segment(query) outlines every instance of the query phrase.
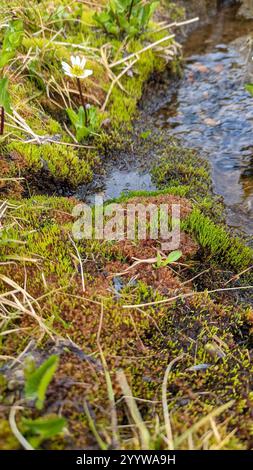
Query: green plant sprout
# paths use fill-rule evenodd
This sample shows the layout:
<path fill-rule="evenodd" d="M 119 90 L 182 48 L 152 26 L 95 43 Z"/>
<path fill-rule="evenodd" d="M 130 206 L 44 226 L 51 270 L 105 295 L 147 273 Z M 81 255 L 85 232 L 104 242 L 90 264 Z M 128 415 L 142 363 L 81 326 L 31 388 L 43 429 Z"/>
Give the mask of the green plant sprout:
<path fill-rule="evenodd" d="M 180 250 L 176 250 L 174 251 L 173 251 L 164 259 L 160 253 L 158 251 L 157 255 L 157 259 L 155 267 L 158 268 L 164 267 L 168 266 L 168 265 L 176 262 L 180 259 L 182 255 L 182 251 Z"/>
<path fill-rule="evenodd" d="M 4 69 L 7 64 L 15 55 L 17 48 L 21 45 L 23 36 L 23 22 L 20 20 L 14 20 L 9 23 L 4 36 L 2 47 L 0 55 L 0 69 Z M 10 97 L 8 91 L 8 77 L 0 78 L 0 135 L 4 135 L 5 110 L 9 113 L 11 112 Z"/>
<path fill-rule="evenodd" d="M 38 410 L 42 410 L 44 403 L 47 389 L 53 377 L 58 365 L 59 360 L 57 355 L 51 355 L 37 370 L 32 362 L 26 369 L 25 397 L 29 400 L 35 400 L 35 405 Z"/>
<path fill-rule="evenodd" d="M 61 433 L 66 425 L 66 421 L 65 418 L 53 415 L 47 415 L 33 420 L 24 418 L 22 420 L 22 426 L 24 434 L 26 434 L 30 444 L 37 449 L 43 441 L 52 438 Z"/>
<path fill-rule="evenodd" d="M 95 106 L 83 107 L 85 106 L 80 106 L 77 114 L 72 108 L 67 108 L 67 113 L 70 120 L 75 129 L 76 133 L 76 138 L 78 142 L 82 141 L 85 138 L 92 134 L 96 134 L 100 126 L 100 122 L 97 109 Z"/>
<path fill-rule="evenodd" d="M 97 24 L 103 28 L 106 33 L 118 37 L 126 36 L 133 37 L 141 34 L 146 29 L 153 14 L 159 3 L 159 1 L 153 1 L 143 4 L 142 0 L 110 0 L 105 10 L 100 13 L 95 13 L 93 17 Z"/>
<path fill-rule="evenodd" d="M 48 359 L 43 362 L 37 370 L 33 359 L 27 359 L 25 367 L 25 375 L 26 379 L 25 384 L 25 397 L 27 401 L 35 400 L 35 407 L 39 410 L 43 410 L 47 389 L 53 377 L 59 362 L 59 358 L 55 355 L 51 355 Z M 34 419 L 28 419 L 23 417 L 21 421 L 22 429 L 24 433 L 27 437 L 29 442 L 34 448 L 38 448 L 43 441 L 51 438 L 61 433 L 66 425 L 66 420 L 62 417 L 57 416 L 52 414 L 53 415 L 47 415 Z"/>

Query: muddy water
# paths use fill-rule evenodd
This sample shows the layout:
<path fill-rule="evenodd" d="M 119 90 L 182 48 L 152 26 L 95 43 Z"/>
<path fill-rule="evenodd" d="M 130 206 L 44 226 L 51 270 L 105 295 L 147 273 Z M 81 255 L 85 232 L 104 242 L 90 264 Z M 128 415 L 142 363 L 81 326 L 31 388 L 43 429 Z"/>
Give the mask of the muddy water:
<path fill-rule="evenodd" d="M 246 37 L 253 29 L 253 22 L 246 22 L 236 19 L 236 8 L 227 7 L 222 9 L 211 19 L 209 24 L 200 27 L 188 37 L 184 49 L 185 63 L 184 76 L 173 89 L 169 85 L 162 105 L 152 113 L 151 119 L 154 125 L 164 129 L 170 135 L 176 137 L 185 147 L 194 148 L 203 156 L 209 160 L 212 172 L 214 192 L 223 197 L 227 210 L 227 219 L 229 224 L 248 233 L 253 234 L 253 99 L 245 89 L 244 84 L 253 70 L 247 63 L 247 54 Z M 105 198 L 117 197 L 122 191 L 141 189 L 154 189 L 149 173 L 150 161 L 146 162 L 136 155 L 126 155 L 126 162 L 113 165 L 108 170 L 107 176 L 99 184 Z"/>

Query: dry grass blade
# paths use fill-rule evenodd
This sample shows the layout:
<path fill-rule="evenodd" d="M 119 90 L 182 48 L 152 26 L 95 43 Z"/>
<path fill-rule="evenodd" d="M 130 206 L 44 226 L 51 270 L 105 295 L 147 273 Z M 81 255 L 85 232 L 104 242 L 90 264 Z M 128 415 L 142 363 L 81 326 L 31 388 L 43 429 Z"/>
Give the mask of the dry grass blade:
<path fill-rule="evenodd" d="M 111 379 L 109 371 L 107 364 L 100 342 L 101 330 L 102 332 L 103 316 L 104 312 L 103 308 L 103 304 L 101 304 L 101 312 L 99 325 L 97 337 L 97 342 L 102 364 L 104 371 L 107 389 L 108 396 L 110 404 L 111 419 L 111 423 L 113 436 L 113 444 L 114 448 L 119 448 L 119 441 L 118 428 L 116 408 L 115 398 Z"/>
<path fill-rule="evenodd" d="M 21 314 L 30 316 L 38 323 L 41 330 L 45 333 L 54 341 L 54 337 L 50 330 L 46 325 L 40 316 L 37 314 L 32 306 L 31 300 L 36 301 L 28 293 L 26 290 L 21 287 L 11 279 L 4 275 L 0 274 L 0 279 L 5 283 L 13 288 L 17 293 L 10 292 L 6 294 L 11 296 L 12 300 L 5 298 L 1 297 L 1 301 L 0 306 L 1 308 L 7 306 L 11 307 L 11 309 L 14 309 L 15 314 Z M 16 295 L 16 293 L 22 294 L 24 299 L 23 304 Z M 13 312 L 10 312 L 10 316 L 13 316 Z"/>
<path fill-rule="evenodd" d="M 253 286 L 239 286 L 241 287 L 227 288 L 223 288 L 211 290 L 200 291 L 192 292 L 184 294 L 182 293 L 173 297 L 157 301 L 150 302 L 141 304 L 123 305 L 122 307 L 126 309 L 133 308 L 140 308 L 149 306 L 153 306 L 168 303 L 178 299 L 181 299 L 194 296 L 196 295 L 205 294 L 217 293 L 225 291 L 248 290 L 253 289 Z"/>
<path fill-rule="evenodd" d="M 35 450 L 31 445 L 25 438 L 21 433 L 18 428 L 16 422 L 15 418 L 16 416 L 16 412 L 23 409 L 23 407 L 17 405 L 13 405 L 11 408 L 9 416 L 9 421 L 10 427 L 14 435 L 19 442 L 25 450 Z"/>
<path fill-rule="evenodd" d="M 207 423 L 210 422 L 210 419 L 220 415 L 225 411 L 230 408 L 232 407 L 232 406 L 235 402 L 235 400 L 232 400 L 228 402 L 215 409 L 206 416 L 202 418 L 197 422 L 189 429 L 182 434 L 182 435 L 174 439 L 175 448 L 177 448 L 187 439 L 188 439 L 189 435 L 195 433 L 203 426 Z"/>
<path fill-rule="evenodd" d="M 144 422 L 137 406 L 131 390 L 124 372 L 122 369 L 117 372 L 117 380 L 120 386 L 130 413 L 134 423 L 139 431 L 139 435 L 141 447 L 142 450 L 146 450 L 150 449 L 151 437 L 147 427 Z"/>
<path fill-rule="evenodd" d="M 183 354 L 170 362 L 165 372 L 162 388 L 162 400 L 164 417 L 166 434 L 167 435 L 168 447 L 169 450 L 174 450 L 174 447 L 172 430 L 169 413 L 167 399 L 167 390 L 168 378 L 170 373 L 173 366 L 177 361 L 181 360 L 184 355 L 185 354 Z"/>
<path fill-rule="evenodd" d="M 137 61 L 139 59 L 135 59 L 128 65 L 127 66 L 112 82 L 111 84 L 108 92 L 104 103 L 102 107 L 102 111 L 104 111 L 106 107 L 109 100 L 109 98 L 115 85 L 120 83 L 119 81 L 133 66 Z"/>
<path fill-rule="evenodd" d="M 86 401 L 84 401 L 84 409 L 88 422 L 89 427 L 95 438 L 101 450 L 107 450 L 107 445 L 101 438 L 96 428 L 94 421 L 92 417 Z"/>
<path fill-rule="evenodd" d="M 187 20 L 185 20 L 181 22 L 175 22 L 168 24 L 166 24 L 160 27 L 159 28 L 149 32 L 153 33 L 157 33 L 162 31 L 166 29 L 176 28 L 192 24 L 193 23 L 199 21 L 199 17 L 197 17 Z"/>

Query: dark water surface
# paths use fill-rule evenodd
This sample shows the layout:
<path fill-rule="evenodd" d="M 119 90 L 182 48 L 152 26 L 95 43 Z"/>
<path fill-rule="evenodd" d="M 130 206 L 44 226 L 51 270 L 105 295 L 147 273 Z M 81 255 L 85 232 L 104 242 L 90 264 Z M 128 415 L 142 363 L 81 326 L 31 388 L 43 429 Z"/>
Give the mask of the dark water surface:
<path fill-rule="evenodd" d="M 184 76 L 173 90 L 173 94 L 168 88 L 168 95 L 162 106 L 151 115 L 156 126 L 163 128 L 170 135 L 175 137 L 186 147 L 195 149 L 211 163 L 214 192 L 222 196 L 227 208 L 227 220 L 230 225 L 241 229 L 248 234 L 253 234 L 253 99 L 245 89 L 245 82 L 253 71 L 253 61 L 247 61 L 249 50 L 246 43 L 248 34 L 253 30 L 253 22 L 243 22 L 235 17 L 235 7 L 221 9 L 211 20 L 209 24 L 199 27 L 188 37 L 184 49 L 185 63 Z M 136 156 L 131 156 L 127 164 L 117 163 L 111 168 L 102 183 L 102 191 L 106 199 L 119 196 L 123 190 L 154 189 L 149 172 L 148 165 Z M 82 197 L 82 190 L 78 196 Z"/>
<path fill-rule="evenodd" d="M 227 208 L 228 222 L 231 226 L 239 227 L 249 233 L 253 233 L 253 99 L 245 89 L 245 81 L 249 80 L 251 75 L 253 62 L 247 60 L 249 56 L 249 48 L 247 44 L 247 34 L 252 31 L 253 25 L 235 19 L 234 9 L 229 8 L 221 11 L 214 18 L 211 24 L 196 31 L 189 38 L 185 47 L 186 64 L 184 77 L 180 84 L 171 102 L 158 111 L 156 115 L 158 124 L 163 127 L 172 135 L 176 136 L 184 146 L 196 149 L 209 160 L 212 170 L 212 176 L 215 193 L 222 195 Z"/>

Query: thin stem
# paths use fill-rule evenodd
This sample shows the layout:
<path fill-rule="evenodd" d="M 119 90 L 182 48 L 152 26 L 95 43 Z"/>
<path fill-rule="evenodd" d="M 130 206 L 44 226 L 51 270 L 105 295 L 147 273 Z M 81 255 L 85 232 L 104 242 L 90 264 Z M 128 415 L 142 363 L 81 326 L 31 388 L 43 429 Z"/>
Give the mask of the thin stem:
<path fill-rule="evenodd" d="M 3 135 L 4 134 L 4 130 L 5 114 L 4 107 L 2 107 L 0 108 L 1 110 L 1 115 L 0 130 L 0 135 Z"/>
<path fill-rule="evenodd" d="M 88 124 L 88 116 L 86 107 L 83 94 L 81 85 L 81 81 L 77 76 L 77 84 L 80 96 L 81 102 L 82 105 L 84 110 L 85 116 L 85 125 L 87 128 Z"/>
<path fill-rule="evenodd" d="M 130 21 L 131 17 L 134 4 L 135 0 L 132 0 L 130 6 L 128 14 L 128 23 Z"/>

